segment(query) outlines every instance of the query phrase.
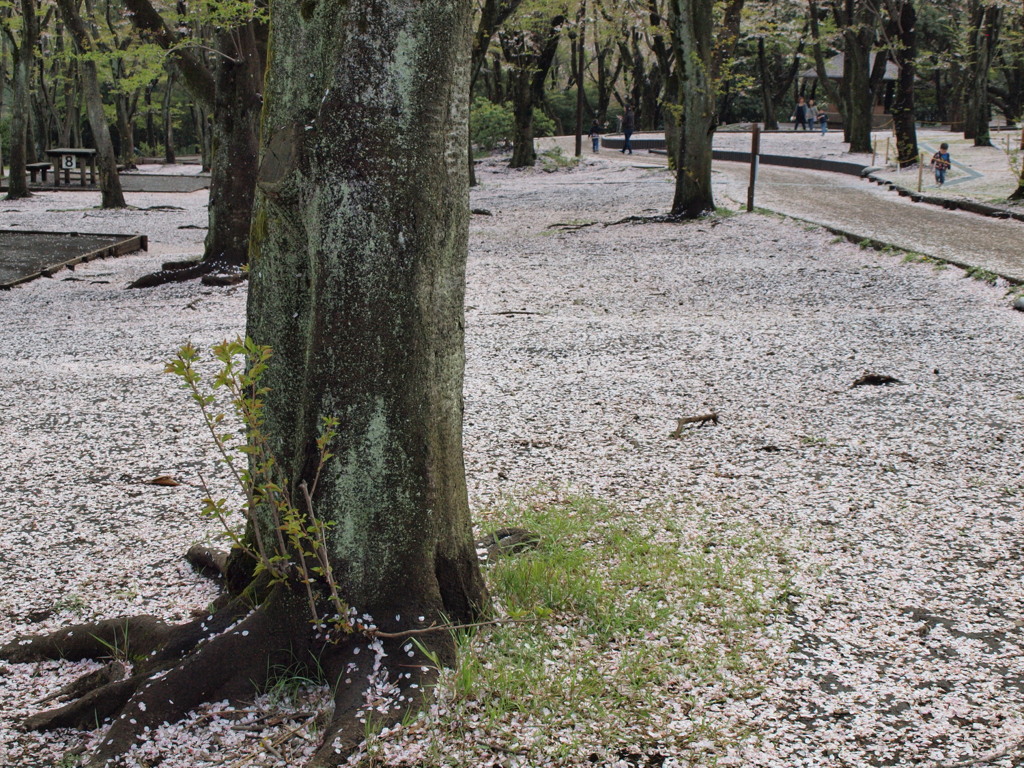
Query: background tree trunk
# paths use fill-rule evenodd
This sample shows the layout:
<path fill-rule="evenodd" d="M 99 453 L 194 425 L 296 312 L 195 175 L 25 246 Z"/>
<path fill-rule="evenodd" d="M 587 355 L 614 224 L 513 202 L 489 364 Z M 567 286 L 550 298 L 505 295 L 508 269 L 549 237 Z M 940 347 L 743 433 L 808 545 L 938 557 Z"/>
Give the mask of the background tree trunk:
<path fill-rule="evenodd" d="M 891 38 L 894 56 L 899 69 L 896 93 L 892 108 L 897 145 L 898 162 L 901 167 L 907 167 L 917 162 L 919 153 L 917 140 L 914 91 L 917 74 L 917 15 L 913 0 L 900 0 L 889 5 Z"/>
<path fill-rule="evenodd" d="M 222 48 L 232 45 L 233 59 L 218 57 L 215 92 L 213 153 L 209 206 L 209 225 L 203 261 L 215 269 L 238 268 L 248 262 L 248 242 L 257 171 L 257 123 L 261 106 L 262 66 L 256 23 L 249 24 L 223 33 Z"/>
<path fill-rule="evenodd" d="M 167 51 L 184 84 L 197 103 L 193 107 L 193 116 L 204 170 L 211 170 L 208 231 L 202 259 L 197 263 L 171 263 L 160 272 L 147 275 L 133 283 L 133 287 L 148 287 L 168 282 L 196 278 L 218 270 L 236 271 L 247 262 L 249 235 L 257 169 L 257 122 L 261 105 L 266 25 L 253 21 L 221 30 L 217 39 L 218 54 L 211 69 L 203 58 L 186 46 L 180 46 L 180 35 L 160 14 L 149 0 L 125 0 L 134 26 Z M 212 128 L 205 123 L 208 111 L 213 115 Z"/>
<path fill-rule="evenodd" d="M 991 117 L 988 91 L 990 70 L 1000 30 L 1002 10 L 998 5 L 983 6 L 978 0 L 971 0 L 968 45 L 968 58 L 964 81 L 964 138 L 974 139 L 974 146 L 991 146 L 989 124 Z"/>
<path fill-rule="evenodd" d="M 95 59 L 83 58 L 79 64 L 88 117 L 97 154 L 96 159 L 103 208 L 117 208 L 126 206 L 118 175 L 117 162 L 110 136 L 109 127 L 104 110 Z M 56 0 L 64 22 L 72 36 L 80 53 L 86 55 L 92 50 L 91 39 L 73 0 Z"/>
<path fill-rule="evenodd" d="M 29 130 L 27 120 L 30 108 L 30 90 L 32 69 L 38 35 L 35 0 L 21 0 L 23 24 L 20 44 L 14 50 L 13 74 L 14 84 L 12 104 L 10 164 L 7 199 L 12 200 L 24 198 L 30 195 L 26 175 L 26 165 L 28 161 Z"/>
<path fill-rule="evenodd" d="M 565 17 L 558 15 L 551 19 L 544 34 L 520 31 L 502 39 L 502 46 L 506 60 L 514 67 L 509 76 L 514 118 L 513 156 L 509 164 L 509 168 L 532 167 L 536 161 L 536 152 L 534 146 L 533 109 L 543 102 L 545 80 L 555 58 L 560 37 L 560 29 Z"/>
<path fill-rule="evenodd" d="M 172 98 L 175 78 L 173 71 L 168 71 L 161 114 L 162 118 L 162 130 L 164 150 L 164 161 L 168 164 L 176 163 L 174 131 L 172 116 Z"/>
<path fill-rule="evenodd" d="M 670 23 L 675 65 L 678 74 L 682 99 L 680 143 L 677 159 L 675 192 L 671 211 L 673 215 L 689 218 L 700 216 L 715 210 L 711 181 L 712 140 L 716 122 L 716 98 L 713 76 L 713 6 L 703 0 L 672 0 L 670 8 Z"/>

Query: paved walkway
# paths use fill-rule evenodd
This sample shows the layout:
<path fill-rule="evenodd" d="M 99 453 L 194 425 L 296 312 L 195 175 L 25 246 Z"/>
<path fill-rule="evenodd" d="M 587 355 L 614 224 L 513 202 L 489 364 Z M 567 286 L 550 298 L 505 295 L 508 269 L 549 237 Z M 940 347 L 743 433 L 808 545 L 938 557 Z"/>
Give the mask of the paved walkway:
<path fill-rule="evenodd" d="M 831 227 L 965 266 L 979 267 L 1018 282 L 1024 281 L 1024 222 L 993 219 L 970 213 L 946 210 L 932 205 L 913 202 L 866 180 L 835 174 L 767 166 L 761 166 L 754 205 L 779 213 Z M 745 204 L 749 166 L 738 163 L 715 163 L 716 192 L 738 204 Z"/>
<path fill-rule="evenodd" d="M 1016 282 L 1024 282 L 1024 222 L 1001 220 L 910 201 L 887 189 L 855 176 L 762 165 L 755 197 L 756 207 L 844 231 L 860 238 L 871 239 L 967 267 L 979 267 Z M 851 159 L 870 164 L 870 156 L 844 154 L 840 135 L 834 132 L 829 136 L 774 134 L 767 136 L 761 151 L 782 154 L 793 149 L 793 142 L 801 142 L 793 154 L 831 159 Z M 749 164 L 715 161 L 713 180 L 717 202 L 734 207 L 746 205 Z M 995 174 L 985 170 L 1005 167 L 1005 158 L 994 158 L 1000 150 L 991 148 L 972 153 L 961 147 L 958 157 L 982 171 L 975 176 L 964 173 L 961 185 L 982 186 Z M 666 157 L 639 151 L 628 157 L 610 149 L 599 154 L 602 159 L 654 166 L 668 166 Z M 716 148 L 742 149 L 749 144 L 749 135 L 725 134 L 716 138 Z M 540 141 L 558 145 L 570 155 L 574 149 L 572 137 L 559 137 Z M 921 136 L 925 143 L 939 140 L 941 135 Z M 998 183 L 1006 187 L 1010 178 L 1006 170 Z M 935 194 L 934 182 L 924 191 Z M 974 162 L 983 157 L 987 164 Z"/>

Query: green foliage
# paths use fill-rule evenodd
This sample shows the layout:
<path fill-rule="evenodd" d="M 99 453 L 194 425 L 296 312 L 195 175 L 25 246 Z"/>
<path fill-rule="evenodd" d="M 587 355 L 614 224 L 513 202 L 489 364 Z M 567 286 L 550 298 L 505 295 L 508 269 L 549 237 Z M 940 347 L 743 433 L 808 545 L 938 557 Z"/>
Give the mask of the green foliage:
<path fill-rule="evenodd" d="M 479 152 L 490 152 L 498 148 L 507 146 L 512 142 L 514 135 L 514 116 L 512 107 L 509 103 L 496 104 L 483 97 L 476 97 L 473 102 L 470 112 L 470 134 L 473 145 Z M 554 135 L 556 124 L 539 109 L 535 109 L 533 117 L 534 125 L 534 136 L 539 137 Z"/>
<path fill-rule="evenodd" d="M 290 581 L 304 588 L 314 625 L 331 633 L 349 632 L 348 607 L 340 598 L 329 560 L 326 533 L 329 524 L 316 517 L 313 500 L 323 469 L 332 455 L 327 449 L 336 435 L 338 420 L 326 417 L 316 443 L 318 458 L 311 483 L 300 482 L 297 500 L 273 453 L 264 429 L 263 402 L 268 389 L 259 384 L 272 354 L 270 347 L 258 345 L 248 337 L 215 345 L 211 350 L 220 367 L 207 387 L 196 367 L 201 355 L 191 343 L 183 346 L 165 370 L 179 377 L 199 409 L 216 446 L 220 463 L 226 467 L 245 495 L 240 511 L 248 524 L 247 531 L 238 530 L 231 522 L 235 512 L 224 497 L 216 498 L 200 475 L 205 493 L 202 515 L 217 521 L 234 548 L 240 549 L 256 562 L 256 574 L 266 574 L 274 581 Z M 242 426 L 237 435 L 229 426 L 228 412 L 218 406 L 219 393 L 225 393 L 234 422 Z"/>
<path fill-rule="evenodd" d="M 513 117 L 511 108 L 507 104 L 499 105 L 483 97 L 477 97 L 472 104 L 470 112 L 470 135 L 472 143 L 478 151 L 491 152 L 499 146 L 508 144 L 512 140 L 513 130 Z"/>

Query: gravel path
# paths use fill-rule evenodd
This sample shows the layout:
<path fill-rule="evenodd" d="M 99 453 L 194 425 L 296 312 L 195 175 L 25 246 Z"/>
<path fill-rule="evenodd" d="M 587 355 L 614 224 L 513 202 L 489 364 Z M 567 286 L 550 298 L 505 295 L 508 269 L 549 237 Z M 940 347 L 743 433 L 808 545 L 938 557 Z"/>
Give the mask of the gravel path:
<path fill-rule="evenodd" d="M 477 506 L 540 484 L 565 486 L 619 502 L 627 512 L 666 498 L 689 499 L 715 519 L 752 521 L 784 533 L 793 548 L 797 593 L 781 631 L 789 658 L 756 698 L 712 704 L 713 716 L 751 724 L 752 734 L 733 763 L 752 767 L 924 765 L 981 755 L 1024 737 L 1022 471 L 1024 382 L 1019 375 L 1024 316 L 1007 309 L 1002 290 L 926 265 L 840 243 L 820 229 L 755 214 L 674 225 L 625 225 L 564 231 L 548 227 L 665 210 L 672 190 L 664 174 L 598 158 L 572 174 L 512 173 L 487 163 L 472 203 L 495 214 L 474 217 L 467 302 L 466 450 L 472 501 Z M 245 289 L 211 290 L 192 284 L 129 292 L 120 288 L 173 252 L 196 252 L 197 233 L 176 228 L 202 218 L 191 194 L 176 218 L 123 221 L 116 230 L 151 234 L 152 253 L 99 262 L 0 295 L 0 469 L 5 479 L 0 544 L 7 576 L 0 586 L 0 641 L 85 618 L 147 611 L 175 619 L 205 605 L 213 592 L 178 559 L 188 544 L 209 532 L 194 515 L 209 451 L 181 392 L 161 372 L 162 362 L 187 337 L 202 345 L 242 331 Z M 0 766 L 53 763 L 75 734 L 16 734 L 12 724 L 78 667 L 57 665 L 0 667 Z M 64 228 L 48 201 L 0 205 L 0 220 Z M 718 411 L 721 424 L 668 439 L 678 417 Z M 896 376 L 900 385 L 850 387 L 866 370 Z M 166 472 L 183 482 L 173 489 L 143 481 Z M 213 757 L 232 758 L 230 744 Z"/>

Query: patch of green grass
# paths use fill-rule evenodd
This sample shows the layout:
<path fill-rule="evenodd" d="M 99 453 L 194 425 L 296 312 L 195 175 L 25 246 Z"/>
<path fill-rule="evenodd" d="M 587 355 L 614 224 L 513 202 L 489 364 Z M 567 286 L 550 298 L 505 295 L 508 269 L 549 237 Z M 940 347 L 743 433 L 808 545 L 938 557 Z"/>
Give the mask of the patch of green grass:
<path fill-rule="evenodd" d="M 457 765 L 459 759 L 486 765 L 496 752 L 521 754 L 528 764 L 579 765 L 593 754 L 607 757 L 629 744 L 659 744 L 662 752 L 682 756 L 700 741 L 710 741 L 717 755 L 744 736 L 713 717 L 710 711 L 724 700 L 755 696 L 773 663 L 768 647 L 774 621 L 791 593 L 788 556 L 778 540 L 756 527 L 713 522 L 690 507 L 674 503 L 651 508 L 638 515 L 591 498 L 567 497 L 551 502 L 528 502 L 488 513 L 499 524 L 528 528 L 540 537 L 535 549 L 498 559 L 486 569 L 490 590 L 501 615 L 520 621 L 458 635 L 459 667 L 444 673 L 436 693 L 442 717 L 427 726 L 439 740 L 474 752 L 456 757 L 440 746 L 420 765 Z"/>
<path fill-rule="evenodd" d="M 971 267 L 965 270 L 965 276 L 990 284 L 995 284 L 999 277 L 998 275 L 990 271 L 980 267 Z"/>
<path fill-rule="evenodd" d="M 537 156 L 541 165 L 541 169 L 548 172 L 553 172 L 559 170 L 576 167 L 580 163 L 580 158 L 573 156 L 567 156 L 560 147 L 556 147 L 542 152 Z"/>
<path fill-rule="evenodd" d="M 292 666 L 278 666 L 271 668 L 266 685 L 263 692 L 268 696 L 268 706 L 272 708 L 287 707 L 292 707 L 302 700 L 304 695 L 310 690 L 323 684 L 323 679 L 311 677 L 304 666 L 296 664 Z"/>
<path fill-rule="evenodd" d="M 78 615 L 82 615 L 85 611 L 87 606 L 86 601 L 80 595 L 74 594 L 69 594 L 62 597 L 53 603 L 53 609 L 55 613 L 68 612 Z"/>

